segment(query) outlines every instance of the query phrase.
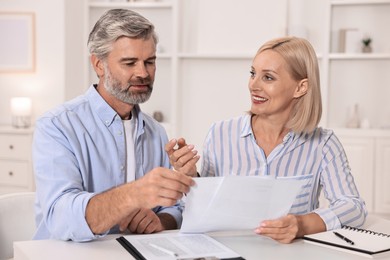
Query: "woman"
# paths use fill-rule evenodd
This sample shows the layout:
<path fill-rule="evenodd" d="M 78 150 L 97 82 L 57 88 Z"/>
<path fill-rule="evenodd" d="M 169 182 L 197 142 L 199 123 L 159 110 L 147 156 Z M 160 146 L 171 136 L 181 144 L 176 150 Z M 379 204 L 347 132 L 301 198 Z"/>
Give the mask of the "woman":
<path fill-rule="evenodd" d="M 251 108 L 248 114 L 228 120 L 214 123 L 209 132 L 204 144 L 201 176 L 242 175 L 240 176 L 267 175 L 281 177 L 287 176 L 306 179 L 307 183 L 297 197 L 288 215 L 275 220 L 262 221 L 254 232 L 284 243 L 289 243 L 294 239 L 305 235 L 338 228 L 342 225 L 360 226 L 364 223 L 367 213 L 364 202 L 360 197 L 353 179 L 345 152 L 340 142 L 332 131 L 318 127 L 322 111 L 318 63 L 315 51 L 307 40 L 294 37 L 285 37 L 268 41 L 258 51 L 253 60 L 250 72 L 249 89 L 251 100 Z M 181 149 L 169 151 L 171 163 L 177 169 L 190 158 L 190 150 L 183 144 Z M 328 208 L 319 208 L 318 198 L 322 188 L 330 203 Z"/>

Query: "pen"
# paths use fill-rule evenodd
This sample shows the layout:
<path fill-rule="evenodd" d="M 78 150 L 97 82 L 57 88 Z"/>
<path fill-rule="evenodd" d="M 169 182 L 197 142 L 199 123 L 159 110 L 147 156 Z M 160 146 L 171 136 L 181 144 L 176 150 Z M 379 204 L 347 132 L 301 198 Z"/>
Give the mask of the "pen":
<path fill-rule="evenodd" d="M 149 243 L 149 247 L 150 246 L 163 252 L 172 256 L 178 256 L 178 254 L 174 252 L 162 247 L 152 243 Z"/>
<path fill-rule="evenodd" d="M 354 245 L 354 242 L 346 237 L 337 232 L 333 232 L 335 235 L 348 243 L 352 245 Z"/>

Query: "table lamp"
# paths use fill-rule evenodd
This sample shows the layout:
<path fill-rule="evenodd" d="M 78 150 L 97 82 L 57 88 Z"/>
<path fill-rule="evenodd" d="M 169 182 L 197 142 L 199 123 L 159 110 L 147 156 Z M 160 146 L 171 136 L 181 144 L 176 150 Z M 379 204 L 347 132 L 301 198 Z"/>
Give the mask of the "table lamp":
<path fill-rule="evenodd" d="M 31 126 L 31 117 L 32 103 L 31 98 L 25 97 L 13 97 L 15 98 L 11 98 L 10 104 L 11 106 L 12 126 L 18 128 L 27 128 Z"/>

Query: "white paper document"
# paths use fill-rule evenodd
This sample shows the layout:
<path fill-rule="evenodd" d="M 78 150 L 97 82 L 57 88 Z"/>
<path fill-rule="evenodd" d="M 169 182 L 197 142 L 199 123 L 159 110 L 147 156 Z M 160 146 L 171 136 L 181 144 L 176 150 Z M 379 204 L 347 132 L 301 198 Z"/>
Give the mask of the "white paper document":
<path fill-rule="evenodd" d="M 164 233 L 145 235 L 134 235 L 124 236 L 124 238 L 134 246 L 144 258 L 157 260 L 188 259 L 198 259 L 207 257 L 226 258 L 240 257 L 237 253 L 233 251 L 216 240 L 204 234 L 185 234 L 174 232 L 176 233 Z"/>
<path fill-rule="evenodd" d="M 183 221 L 180 232 L 187 233 L 199 233 L 217 231 L 254 229 L 259 226 L 261 221 L 269 219 L 275 219 L 285 215 L 288 213 L 299 191 L 306 181 L 296 178 L 289 177 L 276 179 L 271 177 L 249 176 L 227 176 L 225 177 L 209 177 L 195 178 L 196 185 L 192 187 L 185 200 L 185 209 L 183 213 Z"/>

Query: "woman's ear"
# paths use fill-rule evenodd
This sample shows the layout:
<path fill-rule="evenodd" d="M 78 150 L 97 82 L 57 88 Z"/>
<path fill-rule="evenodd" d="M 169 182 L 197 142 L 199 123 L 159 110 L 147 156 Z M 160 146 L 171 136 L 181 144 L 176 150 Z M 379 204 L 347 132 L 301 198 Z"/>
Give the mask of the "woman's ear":
<path fill-rule="evenodd" d="M 103 61 L 99 59 L 96 55 L 92 54 L 90 58 L 91 63 L 98 77 L 101 78 L 103 75 L 104 77 L 104 66 Z"/>
<path fill-rule="evenodd" d="M 303 96 L 307 93 L 308 89 L 308 82 L 307 78 L 305 78 L 298 82 L 298 83 L 294 96 L 296 98 L 302 97 Z"/>

